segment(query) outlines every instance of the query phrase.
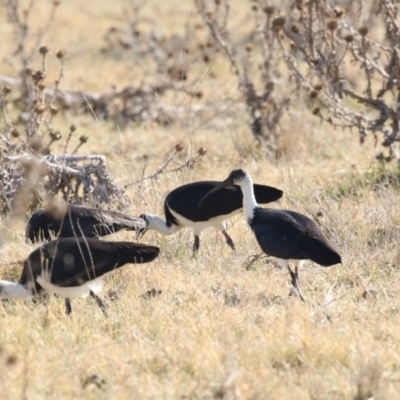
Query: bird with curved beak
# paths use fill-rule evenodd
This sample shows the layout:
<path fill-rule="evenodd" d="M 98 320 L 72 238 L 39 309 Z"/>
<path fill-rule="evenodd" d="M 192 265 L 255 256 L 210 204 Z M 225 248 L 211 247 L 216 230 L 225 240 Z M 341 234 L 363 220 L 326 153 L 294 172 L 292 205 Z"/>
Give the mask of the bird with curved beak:
<path fill-rule="evenodd" d="M 235 247 L 233 241 L 226 229 L 226 220 L 238 213 L 242 211 L 243 197 L 242 192 L 238 186 L 231 185 L 220 190 L 208 201 L 203 202 L 202 207 L 197 207 L 200 200 L 212 189 L 219 186 L 221 182 L 213 181 L 197 181 L 176 188 L 168 194 L 164 202 L 164 207 L 165 221 L 156 215 L 144 214 L 140 216 L 146 222 L 146 228 L 138 234 L 142 236 L 148 230 L 154 230 L 164 235 L 171 235 L 186 227 L 191 227 L 194 233 L 193 258 L 197 253 L 200 246 L 200 233 L 205 229 L 211 227 L 221 232 L 224 236 L 227 244 L 235 251 Z M 278 200 L 282 197 L 283 192 L 276 188 L 264 185 L 254 184 L 254 192 L 256 200 L 263 204 Z"/>
<path fill-rule="evenodd" d="M 299 280 L 299 268 L 304 260 L 311 260 L 326 267 L 341 263 L 341 257 L 329 242 L 316 223 L 305 215 L 292 211 L 261 208 L 257 203 L 254 194 L 252 181 L 250 175 L 242 169 L 232 171 L 227 179 L 211 190 L 199 201 L 198 208 L 211 195 L 222 188 L 231 185 L 239 185 L 243 193 L 243 208 L 247 221 L 264 253 L 277 258 L 280 265 L 287 268 L 290 274 L 293 287 L 297 290 L 301 300 L 305 301 L 300 289 Z M 295 266 L 294 272 L 290 267 L 289 262 L 293 262 Z"/>

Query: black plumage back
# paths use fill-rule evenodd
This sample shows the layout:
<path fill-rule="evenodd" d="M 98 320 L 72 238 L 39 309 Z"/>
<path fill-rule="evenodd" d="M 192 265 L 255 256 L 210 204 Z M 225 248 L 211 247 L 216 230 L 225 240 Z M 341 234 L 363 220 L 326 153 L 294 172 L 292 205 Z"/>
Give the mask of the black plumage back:
<path fill-rule="evenodd" d="M 178 224 L 178 222 L 169 209 L 169 208 L 177 212 L 184 217 L 195 222 L 203 221 L 223 215 L 227 215 L 241 210 L 243 206 L 243 195 L 240 187 L 235 185 L 222 188 L 205 199 L 201 206 L 198 206 L 199 201 L 211 190 L 217 186 L 222 182 L 216 181 L 200 181 L 184 185 L 177 188 L 170 192 L 165 200 L 165 216 L 168 224 Z M 273 187 L 255 184 L 254 189 L 257 202 L 263 204 L 275 201 L 282 197 L 283 192 Z"/>
<path fill-rule="evenodd" d="M 31 253 L 25 262 L 20 281 L 23 284 L 29 281 L 36 282 L 36 277 L 45 270 L 51 277 L 51 282 L 63 287 L 72 286 L 77 286 L 101 276 L 128 263 L 133 263 L 137 264 L 152 262 L 159 254 L 159 248 L 154 246 L 128 242 L 117 242 L 103 241 L 91 238 L 74 238 L 62 238 L 48 242 Z"/>
<path fill-rule="evenodd" d="M 104 236 L 123 229 L 138 231 L 145 229 L 146 225 L 143 219 L 118 212 L 109 210 L 104 210 L 69 204 L 58 208 L 41 210 L 33 214 L 26 226 L 26 237 L 33 242 L 39 240 L 51 240 L 51 233 L 59 237 L 91 237 Z"/>
<path fill-rule="evenodd" d="M 283 259 L 295 259 L 300 260 L 305 259 L 309 259 L 323 266 L 330 266 L 341 262 L 341 258 L 339 254 L 329 242 L 315 222 L 303 215 L 293 211 L 257 208 L 254 212 L 254 216 L 250 223 L 260 246 L 265 253 L 272 256 Z"/>

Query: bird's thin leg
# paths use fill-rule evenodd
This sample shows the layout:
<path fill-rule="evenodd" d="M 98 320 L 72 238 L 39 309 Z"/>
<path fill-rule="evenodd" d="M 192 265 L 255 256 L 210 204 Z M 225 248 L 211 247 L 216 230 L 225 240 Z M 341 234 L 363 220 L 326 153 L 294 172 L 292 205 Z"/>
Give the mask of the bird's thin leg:
<path fill-rule="evenodd" d="M 233 251 L 236 251 L 235 246 L 232 239 L 229 235 L 226 230 L 223 230 L 222 232 L 225 237 L 227 244 L 231 247 Z"/>
<path fill-rule="evenodd" d="M 107 316 L 107 312 L 106 307 L 102 299 L 98 296 L 92 291 L 90 291 L 90 296 L 95 299 L 97 304 L 100 308 L 104 315 Z"/>
<path fill-rule="evenodd" d="M 193 258 L 197 255 L 200 245 L 200 240 L 199 235 L 195 235 L 194 238 L 195 238 L 193 248 Z"/>
<path fill-rule="evenodd" d="M 71 314 L 72 310 L 71 302 L 69 298 L 66 298 L 65 301 L 66 310 L 66 314 L 69 315 Z"/>
<path fill-rule="evenodd" d="M 300 288 L 299 279 L 299 272 L 298 274 L 299 263 L 297 263 L 295 267 L 295 271 L 293 272 L 290 267 L 288 262 L 287 267 L 291 277 L 291 282 L 293 286 L 297 291 L 301 300 L 304 302 L 305 302 L 305 300 L 303 296 Z"/>

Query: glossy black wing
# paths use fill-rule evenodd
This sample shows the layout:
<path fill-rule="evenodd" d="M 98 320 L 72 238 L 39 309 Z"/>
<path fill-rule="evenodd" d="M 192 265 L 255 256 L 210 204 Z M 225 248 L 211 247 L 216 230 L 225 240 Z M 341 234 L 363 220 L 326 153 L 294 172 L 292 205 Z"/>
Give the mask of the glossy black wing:
<path fill-rule="evenodd" d="M 139 217 L 135 217 L 115 211 L 104 210 L 69 204 L 64 208 L 42 210 L 32 215 L 26 227 L 26 236 L 32 241 L 43 239 L 48 240 L 51 238 L 50 232 L 54 232 L 57 237 L 90 237 L 104 236 L 122 229 L 141 231 L 146 228 L 145 221 Z"/>
<path fill-rule="evenodd" d="M 122 266 L 128 263 L 146 263 L 155 259 L 159 253 L 159 248 L 152 246 L 128 242 L 114 242 L 102 241 L 91 238 L 63 238 L 49 242 L 33 252 L 28 258 L 29 263 L 33 271 L 38 275 L 42 269 L 46 269 L 51 276 L 51 282 L 63 287 L 74 286 L 79 286 L 86 282 Z"/>
<path fill-rule="evenodd" d="M 223 215 L 228 215 L 242 210 L 243 196 L 239 186 L 234 186 L 222 188 L 211 195 L 203 201 L 199 208 L 197 203 L 212 189 L 221 183 L 217 181 L 200 181 L 181 186 L 170 192 L 165 201 L 164 207 L 166 220 L 172 223 L 178 223 L 168 208 L 188 219 L 195 222 L 204 221 Z M 254 189 L 257 202 L 263 204 L 275 201 L 282 197 L 283 192 L 276 188 L 264 185 L 255 184 Z"/>
<path fill-rule="evenodd" d="M 262 204 L 266 204 L 275 201 L 279 200 L 282 196 L 283 195 L 283 191 L 279 189 L 270 186 L 257 184 L 254 184 L 253 187 L 254 192 L 257 203 Z"/>
<path fill-rule="evenodd" d="M 236 211 L 240 211 L 242 207 L 242 194 L 240 188 L 237 186 L 222 188 L 205 200 L 199 208 L 198 203 L 203 196 L 221 182 L 214 181 L 200 181 L 181 186 L 170 192 L 165 201 L 166 206 L 177 213 L 190 220 L 196 222 L 203 221 L 207 221 L 212 218 L 223 215 L 228 215 Z M 166 219 L 171 216 L 166 214 Z"/>
<path fill-rule="evenodd" d="M 340 256 L 337 252 L 330 244 L 321 231 L 316 223 L 304 215 L 292 211 L 280 210 L 267 210 L 259 208 L 255 211 L 255 215 L 252 221 L 252 227 L 259 245 L 265 253 L 278 258 L 287 259 L 309 259 L 323 266 L 329 266 L 341 262 Z"/>

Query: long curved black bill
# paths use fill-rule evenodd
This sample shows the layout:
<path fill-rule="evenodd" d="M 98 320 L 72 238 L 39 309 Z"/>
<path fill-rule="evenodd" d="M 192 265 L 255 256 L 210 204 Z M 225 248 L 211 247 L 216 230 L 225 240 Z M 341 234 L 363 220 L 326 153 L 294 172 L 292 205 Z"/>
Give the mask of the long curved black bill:
<path fill-rule="evenodd" d="M 205 200 L 207 198 L 215 192 L 225 187 L 234 185 L 230 178 L 229 178 L 217 185 L 203 196 L 199 201 L 197 204 L 197 208 L 199 208 Z"/>

